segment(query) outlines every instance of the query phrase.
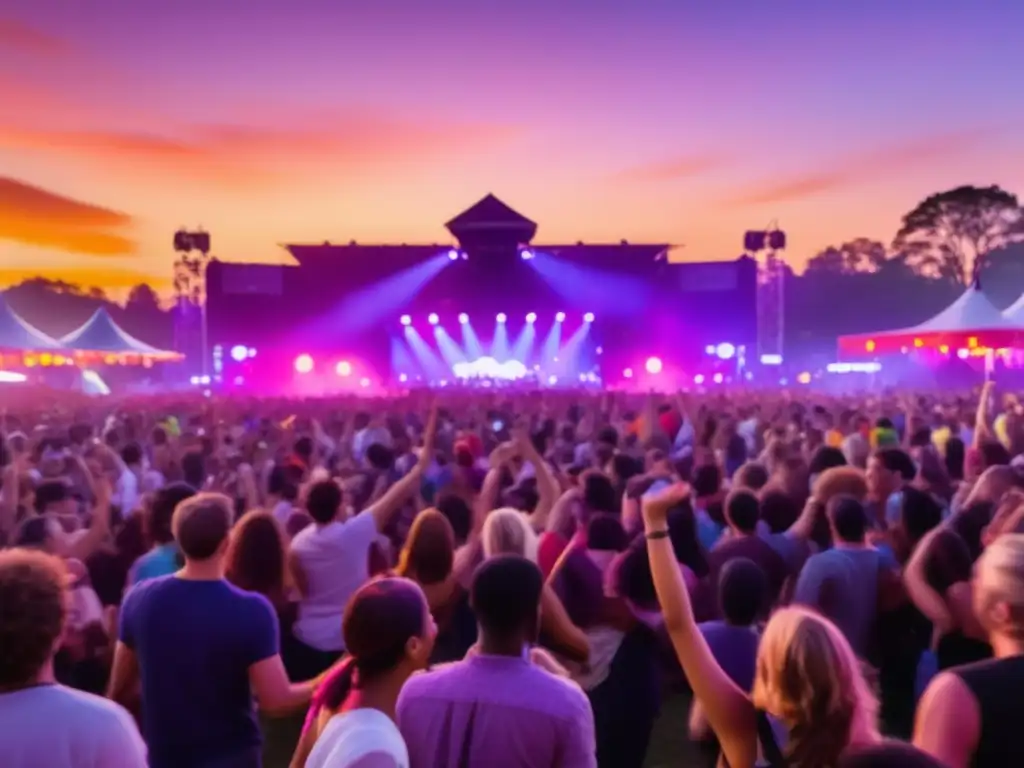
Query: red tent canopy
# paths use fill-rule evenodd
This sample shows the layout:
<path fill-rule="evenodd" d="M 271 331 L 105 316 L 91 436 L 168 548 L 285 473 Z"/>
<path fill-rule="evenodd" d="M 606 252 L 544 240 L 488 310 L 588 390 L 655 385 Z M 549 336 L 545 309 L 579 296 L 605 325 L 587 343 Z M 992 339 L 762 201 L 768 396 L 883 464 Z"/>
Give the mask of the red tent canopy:
<path fill-rule="evenodd" d="M 842 355 L 869 356 L 900 351 L 908 348 L 947 349 L 994 349 L 1024 346 L 1024 324 L 1006 317 L 990 302 L 977 285 L 973 285 L 944 311 L 921 324 L 907 328 L 844 336 L 839 339 L 839 350 Z"/>

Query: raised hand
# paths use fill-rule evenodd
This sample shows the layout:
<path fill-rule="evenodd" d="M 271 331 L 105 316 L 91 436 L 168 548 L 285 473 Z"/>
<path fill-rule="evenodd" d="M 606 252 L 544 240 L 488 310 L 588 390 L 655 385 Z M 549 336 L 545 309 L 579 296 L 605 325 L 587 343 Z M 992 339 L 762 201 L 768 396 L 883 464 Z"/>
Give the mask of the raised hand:
<path fill-rule="evenodd" d="M 642 511 L 645 523 L 649 527 L 662 526 L 666 523 L 668 512 L 675 506 L 691 496 L 692 490 L 688 484 L 680 482 L 674 484 L 654 495 L 643 500 Z"/>

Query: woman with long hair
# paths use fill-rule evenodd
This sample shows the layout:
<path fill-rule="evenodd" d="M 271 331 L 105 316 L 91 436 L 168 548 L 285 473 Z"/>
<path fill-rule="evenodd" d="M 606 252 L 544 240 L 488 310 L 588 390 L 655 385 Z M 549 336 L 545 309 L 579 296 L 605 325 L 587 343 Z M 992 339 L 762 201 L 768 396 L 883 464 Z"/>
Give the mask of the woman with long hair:
<path fill-rule="evenodd" d="M 399 557 L 396 574 L 416 582 L 423 591 L 437 628 L 437 635 L 430 660 L 432 664 L 461 660 L 477 640 L 476 620 L 469 603 L 469 592 L 463 587 L 461 578 L 454 568 L 455 554 L 455 537 L 451 522 L 437 509 L 427 509 L 417 514 Z"/>
<path fill-rule="evenodd" d="M 256 511 L 247 513 L 232 529 L 225 565 L 225 578 L 241 589 L 261 594 L 268 599 L 278 616 L 281 655 L 292 680 L 298 679 L 303 672 L 295 666 L 295 644 L 292 628 L 297 616 L 297 605 L 293 599 L 294 591 L 287 563 L 287 538 L 282 526 L 270 512 Z"/>
<path fill-rule="evenodd" d="M 260 511 L 247 513 L 232 530 L 226 562 L 225 574 L 228 581 L 242 589 L 263 594 L 280 614 L 290 605 L 289 595 L 290 587 L 287 570 L 286 539 L 282 526 L 270 513 Z"/>
<path fill-rule="evenodd" d="M 671 544 L 666 520 L 669 510 L 687 498 L 691 490 L 680 483 L 647 500 L 643 509 L 646 541 L 654 583 L 667 630 L 680 663 L 731 768 L 754 766 L 759 756 L 770 765 L 797 768 L 833 768 L 847 751 L 880 741 L 876 722 L 877 704 L 848 641 L 835 626 L 815 613 L 797 607 L 778 610 L 767 623 L 758 652 L 753 692 L 741 691 L 716 661 L 698 628 Z"/>
<path fill-rule="evenodd" d="M 359 588 L 348 603 L 343 620 L 343 634 L 348 656 L 347 662 L 331 673 L 318 690 L 310 709 L 303 734 L 291 762 L 292 768 L 344 768 L 369 764 L 409 766 L 409 756 L 403 739 L 394 721 L 397 699 L 403 685 L 415 671 L 425 668 L 432 651 L 436 630 L 423 591 L 413 582 L 405 578 L 377 578 Z M 363 762 L 378 757 L 379 762 Z"/>

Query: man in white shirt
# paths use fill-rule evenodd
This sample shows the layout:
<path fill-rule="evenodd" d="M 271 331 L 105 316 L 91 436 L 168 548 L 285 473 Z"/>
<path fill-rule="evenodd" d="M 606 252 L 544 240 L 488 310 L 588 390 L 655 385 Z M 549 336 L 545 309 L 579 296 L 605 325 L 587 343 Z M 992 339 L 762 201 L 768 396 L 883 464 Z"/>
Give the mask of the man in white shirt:
<path fill-rule="evenodd" d="M 122 707 L 108 700 L 59 685 L 54 677 L 53 660 L 64 636 L 67 614 L 68 571 L 60 559 L 40 552 L 16 549 L 0 552 L 0 603 L 3 607 L 3 620 L 0 624 L 0 752 L 0 762 L 6 766 L 45 766 L 49 768 L 146 768 L 147 762 L 146 747 L 132 718 Z"/>

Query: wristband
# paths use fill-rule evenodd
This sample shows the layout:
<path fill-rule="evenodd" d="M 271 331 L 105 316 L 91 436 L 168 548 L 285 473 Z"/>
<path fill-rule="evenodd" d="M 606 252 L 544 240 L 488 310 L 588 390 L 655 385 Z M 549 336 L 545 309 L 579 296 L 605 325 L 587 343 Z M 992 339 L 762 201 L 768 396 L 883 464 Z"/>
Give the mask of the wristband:
<path fill-rule="evenodd" d="M 648 540 L 654 540 L 668 538 L 670 534 L 668 529 L 663 529 L 661 530 L 650 531 L 645 533 L 645 538 Z"/>

